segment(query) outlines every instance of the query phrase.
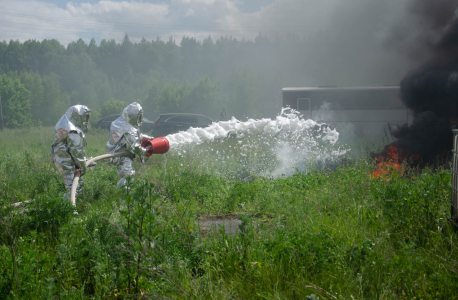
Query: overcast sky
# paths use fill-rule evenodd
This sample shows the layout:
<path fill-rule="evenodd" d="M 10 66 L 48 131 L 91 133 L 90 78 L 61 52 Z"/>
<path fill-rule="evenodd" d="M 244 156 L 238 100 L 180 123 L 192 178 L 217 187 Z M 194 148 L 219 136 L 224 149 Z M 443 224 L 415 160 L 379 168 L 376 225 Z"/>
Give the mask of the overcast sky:
<path fill-rule="evenodd" d="M 105 0 L 101 1 L 91 0 L 76 1 L 56 0 L 0 0 L 0 40 L 20 39 L 18 40 L 53 38 L 57 39 L 65 45 L 81 37 L 88 41 L 93 37 L 99 42 L 101 39 L 114 38 L 119 42 L 127 32 L 132 41 L 139 41 L 143 36 L 147 39 L 154 39 L 159 36 L 166 40 L 170 35 L 179 41 L 183 35 L 193 36 L 201 40 L 210 35 L 216 38 L 222 35 L 231 35 L 238 38 L 252 38 L 262 31 L 259 21 L 259 16 L 265 8 L 274 5 L 273 0 L 258 0 L 242 1 L 220 0 L 200 0 L 128 1 Z"/>
<path fill-rule="evenodd" d="M 119 43 L 126 32 L 132 41 L 138 41 L 143 37 L 150 40 L 159 36 L 165 41 L 171 36 L 179 43 L 183 35 L 196 37 L 199 41 L 210 35 L 214 40 L 222 36 L 252 39 L 260 33 L 272 36 L 293 32 L 305 36 L 313 36 L 317 33 L 335 28 L 335 21 L 339 20 L 344 23 L 355 23 L 363 28 L 367 25 L 363 22 L 372 22 L 371 29 L 375 29 L 374 35 L 383 36 L 385 30 L 396 15 L 397 7 L 401 8 L 406 0 L 227 0 L 166 0 L 162 1 L 152 0 L 143 1 L 89 0 L 75 0 L 70 2 L 66 0 L 0 0 L 0 40 L 17 39 L 21 41 L 32 39 L 38 40 L 55 38 L 65 45 L 81 37 L 88 42 L 93 37 L 97 40 L 114 38 Z M 373 16 L 371 20 L 364 19 L 358 24 L 361 15 L 365 14 L 366 9 L 372 10 Z"/>

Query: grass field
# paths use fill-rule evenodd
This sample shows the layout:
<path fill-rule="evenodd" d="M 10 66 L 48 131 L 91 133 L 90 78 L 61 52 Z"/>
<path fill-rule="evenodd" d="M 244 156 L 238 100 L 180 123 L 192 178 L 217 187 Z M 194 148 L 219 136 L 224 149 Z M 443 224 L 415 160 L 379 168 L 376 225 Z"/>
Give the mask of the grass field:
<path fill-rule="evenodd" d="M 85 190 L 77 199 L 78 216 L 72 215 L 73 207 L 61 198 L 65 191 L 63 181 L 51 162 L 50 147 L 54 134 L 53 128 L 34 128 L 30 130 L 6 130 L 0 133 L 0 299 L 310 299 L 458 299 L 458 273 L 457 236 L 448 222 L 450 211 L 450 171 L 445 168 L 434 170 L 407 170 L 405 174 L 394 173 L 383 180 L 372 177 L 373 163 L 364 157 L 350 157 L 335 171 L 324 170 L 273 179 L 259 177 L 251 169 L 238 172 L 236 163 L 228 170 L 204 151 L 188 151 L 181 156 L 153 156 L 144 164 L 136 163 L 137 177 L 130 189 L 117 189 L 116 167 L 102 161 L 84 176 Z M 104 154 L 108 132 L 93 131 L 88 134 L 87 157 Z M 222 226 L 211 231 L 201 225 L 212 220 L 238 220 L 236 233 L 228 233 Z M 13 209 L 9 203 L 34 199 L 26 208 Z"/>

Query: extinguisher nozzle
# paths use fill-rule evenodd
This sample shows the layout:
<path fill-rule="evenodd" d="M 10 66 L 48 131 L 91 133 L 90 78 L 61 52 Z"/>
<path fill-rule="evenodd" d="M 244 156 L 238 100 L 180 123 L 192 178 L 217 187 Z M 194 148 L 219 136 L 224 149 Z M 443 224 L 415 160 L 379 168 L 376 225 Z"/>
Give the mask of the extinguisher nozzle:
<path fill-rule="evenodd" d="M 169 142 L 166 138 L 162 137 L 159 137 L 154 139 L 148 140 L 144 140 L 142 143 L 142 147 L 147 149 L 148 150 L 146 156 L 149 157 L 153 154 L 162 154 L 166 153 L 169 149 Z"/>

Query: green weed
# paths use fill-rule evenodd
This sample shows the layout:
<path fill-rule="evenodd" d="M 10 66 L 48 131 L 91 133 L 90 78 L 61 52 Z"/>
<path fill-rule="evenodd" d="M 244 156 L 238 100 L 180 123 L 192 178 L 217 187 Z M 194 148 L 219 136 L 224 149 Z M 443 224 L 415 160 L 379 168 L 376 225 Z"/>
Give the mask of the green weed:
<path fill-rule="evenodd" d="M 356 299 L 457 299 L 458 282 L 457 235 L 449 224 L 450 172 L 444 169 L 410 170 L 384 180 L 374 179 L 371 175 L 374 164 L 363 156 L 350 156 L 334 171 L 316 168 L 307 174 L 299 172 L 289 177 L 270 178 L 258 177 L 260 170 L 237 169 L 237 165 L 260 156 L 238 158 L 234 149 L 234 159 L 217 163 L 195 149 L 180 157 L 167 155 L 167 167 L 164 156 L 153 156 L 144 165 L 134 162 L 138 172 L 135 181 L 126 189 L 117 189 L 116 167 L 103 160 L 84 176 L 85 190 L 77 199 L 78 216 L 73 216 L 73 208 L 62 196 L 65 191 L 62 180 L 49 159 L 49 147 L 53 134 L 52 128 L 40 127 L 31 131 L 5 130 L 0 135 L 0 299 L 136 299 Z M 200 226 L 203 219 L 240 219 L 239 233 L 228 235 L 222 226 L 218 232 L 204 232 Z M 88 156 L 103 155 L 107 132 L 95 131 L 88 134 Z M 9 204 L 32 199 L 27 205 L 14 208 Z M 232 143 L 218 143 L 214 147 L 221 150 Z"/>

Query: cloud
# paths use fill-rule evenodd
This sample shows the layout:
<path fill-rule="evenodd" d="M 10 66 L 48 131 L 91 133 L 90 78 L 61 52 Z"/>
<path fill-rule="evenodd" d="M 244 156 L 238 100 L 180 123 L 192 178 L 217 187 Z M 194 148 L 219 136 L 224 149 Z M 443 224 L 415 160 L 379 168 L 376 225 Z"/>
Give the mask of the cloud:
<path fill-rule="evenodd" d="M 168 5 L 164 4 L 155 4 L 139 2 L 130 2 L 126 1 L 118 2 L 104 0 L 94 4 L 86 3 L 82 3 L 79 5 L 69 2 L 66 7 L 69 13 L 75 17 L 90 16 L 97 18 L 103 17 L 112 19 L 114 21 L 119 21 L 119 18 L 129 18 L 133 15 L 140 16 L 140 21 L 147 16 L 154 18 L 159 18 L 168 14 Z"/>
<path fill-rule="evenodd" d="M 56 38 L 64 44 L 71 42 L 81 37 L 87 41 L 94 37 L 99 40 L 104 38 L 109 39 L 114 38 L 119 42 L 126 32 L 133 41 L 139 40 L 143 37 L 154 39 L 158 36 L 168 36 L 184 31 L 198 34 L 211 32 L 218 29 L 214 22 L 218 16 L 224 15 L 224 10 L 219 12 L 220 4 L 211 3 L 225 1 L 187 1 L 189 3 L 173 1 L 169 4 L 163 3 L 156 4 L 152 3 L 131 1 L 100 1 L 96 3 L 74 3 L 70 2 L 63 8 L 51 3 L 33 0 L 18 0 L 16 1 L 0 1 L 0 40 L 17 39 L 21 41 L 32 39 Z M 212 6 L 218 6 L 217 10 Z"/>
<path fill-rule="evenodd" d="M 186 17 L 192 16 L 195 15 L 195 11 L 193 9 L 189 8 L 183 16 Z"/>
<path fill-rule="evenodd" d="M 87 2 L 69 2 L 64 6 L 44 1 L 30 0 L 17 0 L 15 1 L 0 1 L 0 40 L 21 40 L 55 38 L 65 45 L 72 41 L 82 38 L 88 42 L 93 36 L 97 40 L 114 38 L 119 42 L 126 32 L 132 41 L 138 41 L 143 37 L 150 39 L 154 39 L 158 36 L 167 38 L 172 35 L 176 40 L 180 41 L 182 32 L 187 32 L 201 41 L 210 34 L 215 37 L 229 35 L 239 38 L 254 38 L 260 28 L 247 30 L 242 22 L 250 19 L 250 13 L 242 13 L 240 1 L 226 0 L 174 0 L 167 2 L 154 3 L 133 1 L 116 1 L 104 0 L 93 3 Z"/>
<path fill-rule="evenodd" d="M 176 35 L 182 32 L 191 32 L 197 39 L 202 39 L 210 33 L 215 37 L 230 35 L 237 38 L 253 38 L 260 33 L 272 36 L 296 33 L 302 36 L 311 36 L 326 30 L 334 30 L 338 20 L 348 16 L 361 21 L 358 14 L 373 3 L 403 2 L 392 0 L 383 1 L 349 0 L 345 1 L 333 0 L 257 0 L 253 2 L 236 0 L 173 0 L 168 2 L 154 3 L 131 1 L 113 1 L 105 0 L 94 3 L 84 2 L 79 3 L 69 2 L 62 8 L 52 3 L 34 0 L 18 0 L 16 1 L 0 1 L 0 25 L 4 30 L 0 31 L 0 39 L 15 39 L 24 40 L 32 38 L 39 39 L 55 37 L 65 44 L 79 37 L 88 39 L 94 36 L 98 39 L 105 38 L 114 38 L 118 41 L 127 32 L 132 41 L 140 40 L 143 36 L 150 40 L 160 35 L 166 37 L 172 35 L 177 39 L 182 38 Z M 365 28 L 368 24 L 359 24 Z M 387 13 L 382 11 L 380 15 Z M 376 15 L 374 20 L 379 19 Z M 243 9 L 249 7 L 248 11 Z"/>

